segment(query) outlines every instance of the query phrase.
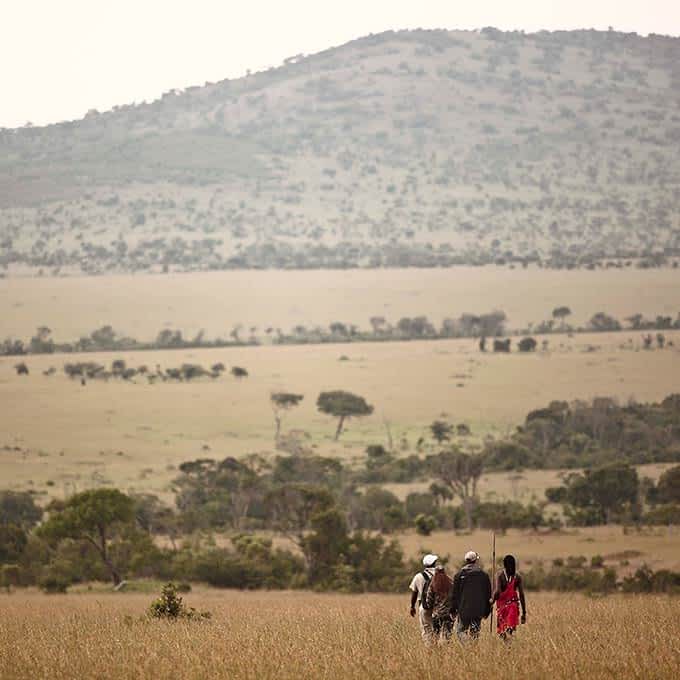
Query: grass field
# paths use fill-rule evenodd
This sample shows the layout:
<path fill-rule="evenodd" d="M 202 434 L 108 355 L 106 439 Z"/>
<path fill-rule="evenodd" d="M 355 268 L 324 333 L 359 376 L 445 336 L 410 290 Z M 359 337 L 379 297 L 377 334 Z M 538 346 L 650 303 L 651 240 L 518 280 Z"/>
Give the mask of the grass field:
<path fill-rule="evenodd" d="M 680 570 L 680 527 L 662 528 L 625 529 L 620 526 L 600 526 L 596 527 L 563 530 L 558 532 L 535 532 L 512 529 L 504 534 L 496 534 L 497 554 L 501 555 L 509 553 L 515 555 L 525 568 L 539 560 L 549 565 L 554 558 L 566 558 L 570 556 L 584 556 L 589 559 L 598 554 L 605 559 L 606 566 L 615 568 L 620 577 L 631 573 L 644 564 L 655 570 L 660 569 Z M 475 550 L 489 561 L 491 548 L 490 531 L 476 530 L 469 534 L 446 531 L 437 531 L 427 538 L 412 532 L 399 535 L 399 540 L 407 556 L 417 556 L 430 551 L 442 556 L 449 555 L 453 564 L 457 564 L 468 550 Z"/>
<path fill-rule="evenodd" d="M 204 623 L 169 623 L 142 619 L 151 597 L 142 594 L 45 596 L 35 593 L 0 596 L 3 615 L 0 619 L 0 677 L 16 680 L 91 678 L 121 679 L 150 678 L 276 678 L 280 679 L 391 678 L 500 678 L 509 679 L 596 680 L 608 678 L 675 679 L 680 671 L 680 628 L 676 598 L 649 596 L 614 596 L 593 600 L 580 595 L 528 594 L 528 623 L 520 629 L 510 649 L 493 637 L 486 626 L 479 642 L 462 647 L 457 641 L 442 647 L 426 648 L 421 644 L 416 622 L 408 616 L 407 595 L 342 596 L 301 593 L 244 593 L 202 590 L 184 597 L 189 605 L 212 611 L 213 619 Z"/>
<path fill-rule="evenodd" d="M 310 327 L 339 321 L 370 329 L 369 318 L 378 315 L 395 324 L 402 316 L 426 315 L 438 325 L 444 317 L 456 317 L 465 312 L 478 314 L 497 309 L 506 311 L 510 328 L 519 328 L 550 318 L 553 308 L 567 304 L 574 315 L 568 320 L 575 325 L 585 325 L 592 315 L 602 310 L 621 319 L 638 312 L 653 319 L 658 314 L 678 316 L 678 272 L 674 269 L 585 271 L 565 271 L 492 267 L 461 267 L 450 269 L 411 269 L 320 271 L 243 271 L 179 274 L 52 278 L 9 278 L 0 280 L 0 315 L 5 321 L 3 334 L 27 339 L 39 325 L 49 325 L 58 341 L 72 341 L 108 323 L 121 334 L 152 341 L 163 327 L 179 328 L 190 338 L 203 328 L 208 337 L 227 337 L 234 325 L 256 326 L 261 334 L 267 326 L 289 330 L 298 323 Z"/>
<path fill-rule="evenodd" d="M 109 382 L 91 381 L 85 386 L 66 377 L 61 370 L 65 361 L 92 360 L 108 364 L 119 354 L 28 356 L 30 376 L 16 376 L 13 357 L 0 358 L 0 483 L 1 487 L 47 489 L 53 496 L 104 483 L 132 489 L 164 493 L 180 462 L 203 456 L 220 457 L 257 452 L 272 455 L 274 422 L 268 398 L 272 390 L 287 389 L 306 395 L 300 407 L 286 416 L 284 430 L 300 430 L 303 443 L 312 451 L 353 460 L 362 457 L 366 444 L 386 441 L 384 419 L 390 423 L 395 445 L 410 451 L 436 417 L 470 424 L 474 442 L 489 434 L 503 434 L 524 420 L 526 413 L 555 399 L 586 399 L 606 394 L 620 399 L 659 400 L 677 389 L 678 342 L 662 351 L 637 352 L 638 334 L 550 336 L 550 350 L 529 355 L 481 354 L 472 340 L 399 343 L 252 348 L 151 352 L 121 355 L 129 364 L 169 367 L 191 362 L 208 366 L 217 361 L 246 367 L 251 375 L 241 381 L 229 376 L 186 383 Z M 339 442 L 333 442 L 334 420 L 315 411 L 317 393 L 327 389 L 347 389 L 363 395 L 376 408 L 372 417 L 351 422 Z M 505 480 L 505 496 L 533 486 Z M 56 376 L 41 375 L 50 365 L 58 369 Z"/>
<path fill-rule="evenodd" d="M 662 351 L 638 352 L 639 335 L 622 333 L 549 337 L 551 350 L 530 355 L 482 355 L 471 340 L 375 344 L 244 348 L 91 355 L 47 355 L 27 357 L 30 376 L 16 376 L 13 357 L 0 358 L 0 486 L 48 490 L 54 496 L 106 482 L 124 488 L 164 493 L 180 462 L 203 456 L 220 457 L 257 452 L 272 455 L 274 423 L 268 397 L 272 390 L 287 389 L 306 395 L 300 407 L 287 415 L 283 430 L 297 430 L 309 450 L 350 460 L 361 458 L 367 444 L 386 441 L 385 420 L 389 422 L 396 447 L 412 451 L 435 417 L 470 424 L 474 442 L 489 434 L 505 434 L 522 421 L 528 411 L 556 399 L 586 399 L 603 395 L 645 401 L 661 399 L 677 390 L 679 341 Z M 251 375 L 241 381 L 228 376 L 185 383 L 110 382 L 90 381 L 84 386 L 67 378 L 61 370 L 65 361 L 92 360 L 107 364 L 120 356 L 133 366 L 143 364 L 169 367 L 191 362 L 208 366 L 217 361 L 246 367 Z M 314 404 L 320 390 L 347 389 L 365 396 L 376 408 L 372 417 L 349 422 L 348 430 L 337 443 L 332 440 L 334 420 L 317 412 Z M 56 376 L 41 375 L 51 365 L 58 369 Z M 511 480 L 505 481 L 506 495 L 513 492 Z M 677 340 L 678 333 L 667 334 Z"/>

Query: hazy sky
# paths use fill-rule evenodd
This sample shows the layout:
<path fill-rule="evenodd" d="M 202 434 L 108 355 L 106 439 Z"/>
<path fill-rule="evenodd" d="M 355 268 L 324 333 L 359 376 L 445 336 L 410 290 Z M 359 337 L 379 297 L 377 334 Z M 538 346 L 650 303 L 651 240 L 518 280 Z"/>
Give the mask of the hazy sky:
<path fill-rule="evenodd" d="M 90 107 L 104 111 L 115 105 L 154 99 L 168 89 L 241 76 L 249 69 L 254 71 L 280 64 L 285 57 L 300 53 L 312 53 L 373 32 L 404 28 L 480 28 L 491 25 L 501 29 L 548 30 L 578 28 L 614 29 L 629 32 L 680 35 L 680 0 L 380 0 L 190 0 L 1 0 L 0 47 L 0 126 L 19 126 L 28 121 L 39 124 L 81 117 Z"/>

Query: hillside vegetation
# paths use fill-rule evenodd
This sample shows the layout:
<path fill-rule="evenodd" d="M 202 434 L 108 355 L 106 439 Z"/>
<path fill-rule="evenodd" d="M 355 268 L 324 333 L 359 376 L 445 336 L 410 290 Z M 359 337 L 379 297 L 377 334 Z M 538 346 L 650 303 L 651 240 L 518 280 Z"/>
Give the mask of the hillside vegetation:
<path fill-rule="evenodd" d="M 544 266 L 653 266 L 676 261 L 680 252 L 680 169 L 675 151 L 680 141 L 680 39 L 593 31 L 524 34 L 485 29 L 479 32 L 408 31 L 370 36 L 312 56 L 291 58 L 281 67 L 234 80 L 169 92 L 153 103 L 124 106 L 102 114 L 92 110 L 83 120 L 40 128 L 0 130 L 0 264 L 7 273 L 80 273 L 247 268 L 375 267 L 537 262 Z"/>

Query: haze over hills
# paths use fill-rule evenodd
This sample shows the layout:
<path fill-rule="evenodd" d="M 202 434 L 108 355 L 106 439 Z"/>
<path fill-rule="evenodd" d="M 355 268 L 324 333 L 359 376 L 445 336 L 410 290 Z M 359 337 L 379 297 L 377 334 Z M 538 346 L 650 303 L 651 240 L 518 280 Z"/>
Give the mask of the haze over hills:
<path fill-rule="evenodd" d="M 680 38 L 589 31 L 524 34 L 485 29 L 479 32 L 417 30 L 373 35 L 312 56 L 290 58 L 283 66 L 236 80 L 170 92 L 151 104 L 124 106 L 103 114 L 93 111 L 79 121 L 38 128 L 0 130 L 0 264 L 7 274 L 198 270 L 261 267 L 273 268 L 427 266 L 498 262 L 538 262 L 545 266 L 588 266 L 635 260 L 648 267 L 678 260 L 680 246 Z"/>

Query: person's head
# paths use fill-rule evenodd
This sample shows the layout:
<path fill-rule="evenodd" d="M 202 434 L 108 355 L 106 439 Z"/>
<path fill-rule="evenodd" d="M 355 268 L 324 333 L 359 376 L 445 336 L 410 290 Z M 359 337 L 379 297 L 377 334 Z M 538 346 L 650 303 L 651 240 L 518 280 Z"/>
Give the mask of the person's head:
<path fill-rule="evenodd" d="M 434 568 L 438 560 L 438 556 L 434 554 L 428 554 L 424 556 L 422 561 L 425 568 Z"/>
<path fill-rule="evenodd" d="M 469 550 L 465 555 L 465 563 L 468 564 L 473 564 L 477 563 L 479 559 L 479 555 L 475 551 Z"/>
<path fill-rule="evenodd" d="M 513 555 L 506 555 L 503 559 L 503 564 L 505 571 L 508 576 L 514 576 L 516 572 L 516 561 Z"/>

